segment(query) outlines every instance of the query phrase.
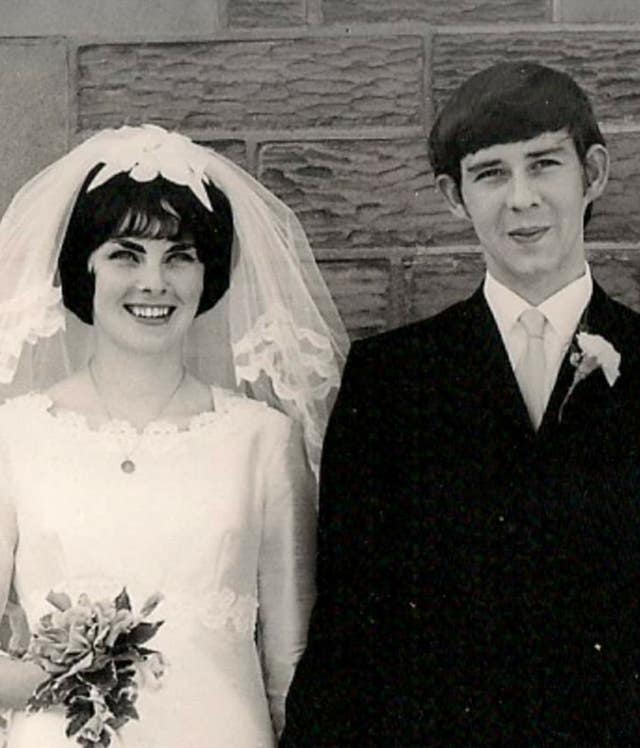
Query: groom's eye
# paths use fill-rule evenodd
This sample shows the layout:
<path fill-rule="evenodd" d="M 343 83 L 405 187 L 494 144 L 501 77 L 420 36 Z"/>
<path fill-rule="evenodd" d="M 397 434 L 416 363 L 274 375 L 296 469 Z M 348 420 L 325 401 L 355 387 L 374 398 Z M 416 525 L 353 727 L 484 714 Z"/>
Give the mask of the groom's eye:
<path fill-rule="evenodd" d="M 534 161 L 531 165 L 532 171 L 540 171 L 548 169 L 560 165 L 560 161 L 556 159 L 552 158 L 541 158 Z"/>
<path fill-rule="evenodd" d="M 496 166 L 482 170 L 476 174 L 474 182 L 497 179 L 505 175 L 505 168 Z"/>

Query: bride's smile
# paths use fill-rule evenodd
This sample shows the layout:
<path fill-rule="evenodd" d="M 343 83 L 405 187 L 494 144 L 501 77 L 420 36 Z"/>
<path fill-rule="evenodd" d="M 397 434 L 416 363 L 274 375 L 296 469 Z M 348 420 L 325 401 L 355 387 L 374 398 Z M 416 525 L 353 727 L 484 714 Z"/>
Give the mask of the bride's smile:
<path fill-rule="evenodd" d="M 146 323 L 156 323 L 154 324 L 167 323 L 176 306 L 159 305 L 131 304 L 125 304 L 124 307 L 134 317 Z"/>

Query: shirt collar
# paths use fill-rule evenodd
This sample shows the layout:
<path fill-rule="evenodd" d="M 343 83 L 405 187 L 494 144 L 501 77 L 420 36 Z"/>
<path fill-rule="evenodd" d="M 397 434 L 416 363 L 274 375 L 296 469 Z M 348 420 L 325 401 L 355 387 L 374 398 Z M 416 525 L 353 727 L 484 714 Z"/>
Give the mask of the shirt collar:
<path fill-rule="evenodd" d="M 561 338 L 567 339 L 572 336 L 592 294 L 593 282 L 589 266 L 585 264 L 585 273 L 554 294 L 537 307 L 545 316 L 550 324 Z M 484 283 L 484 295 L 500 330 L 504 334 L 512 330 L 522 312 L 532 307 L 527 301 L 498 281 L 487 271 Z"/>

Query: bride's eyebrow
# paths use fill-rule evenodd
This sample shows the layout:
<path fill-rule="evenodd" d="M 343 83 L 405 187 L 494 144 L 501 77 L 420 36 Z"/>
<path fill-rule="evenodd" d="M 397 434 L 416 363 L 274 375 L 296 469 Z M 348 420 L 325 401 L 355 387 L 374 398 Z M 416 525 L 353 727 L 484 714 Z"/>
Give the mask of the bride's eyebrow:
<path fill-rule="evenodd" d="M 145 253 L 145 249 L 143 245 L 126 238 L 115 238 L 113 241 L 118 244 L 123 248 L 143 253 Z"/>
<path fill-rule="evenodd" d="M 196 251 L 196 248 L 193 242 L 189 241 L 182 241 L 184 242 L 179 242 L 173 245 L 167 249 L 167 253 L 176 252 L 188 251 L 192 250 Z"/>

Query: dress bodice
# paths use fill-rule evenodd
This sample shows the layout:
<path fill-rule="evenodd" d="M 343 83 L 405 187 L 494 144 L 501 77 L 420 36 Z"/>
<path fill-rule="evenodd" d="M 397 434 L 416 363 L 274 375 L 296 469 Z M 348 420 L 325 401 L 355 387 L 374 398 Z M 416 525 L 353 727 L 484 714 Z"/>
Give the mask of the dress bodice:
<path fill-rule="evenodd" d="M 150 594 L 159 591 L 165 596 L 155 615 L 165 621 L 154 642 L 170 662 L 161 696 L 141 697 L 141 721 L 123 728 L 124 746 L 153 746 L 159 718 L 165 736 L 176 734 L 175 742 L 162 742 L 162 746 L 177 747 L 186 734 L 167 724 L 165 698 L 177 699 L 191 725 L 188 743 L 218 745 L 211 736 L 217 731 L 235 746 L 272 745 L 272 731 L 266 703 L 278 730 L 293 666 L 304 644 L 306 620 L 313 598 L 313 498 L 298 431 L 291 420 L 262 404 L 220 389 L 213 389 L 214 411 L 195 416 L 184 430 L 163 422 L 150 424 L 140 437 L 129 424 L 113 421 L 93 431 L 82 416 L 69 412 L 53 412 L 50 398 L 37 392 L 10 401 L 0 408 L 0 457 L 4 464 L 1 502 L 7 528 L 15 527 L 15 588 L 32 624 L 47 608 L 46 595 L 50 589 L 110 598 L 126 586 L 136 607 Z M 224 731 L 213 717 L 217 700 L 224 705 L 227 715 Z M 125 456 L 133 456 L 137 469 L 125 474 L 119 466 Z M 263 674 L 255 646 L 256 622 L 261 630 Z M 180 720 L 180 709 L 173 705 L 173 720 Z M 10 747 L 27 745 L 13 740 Z"/>

